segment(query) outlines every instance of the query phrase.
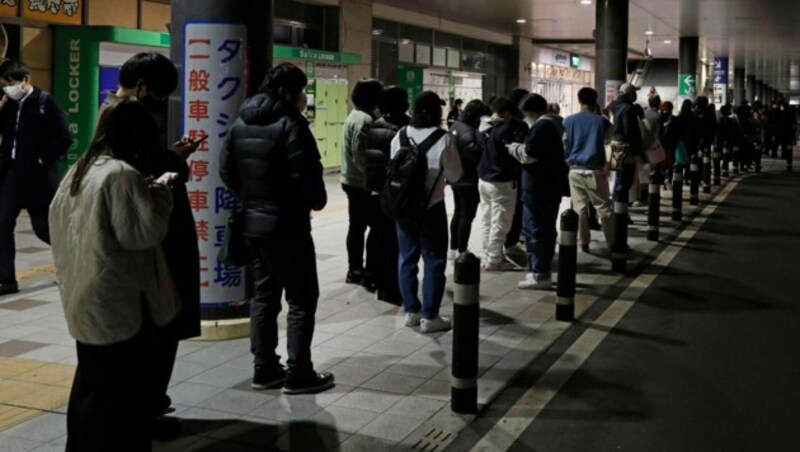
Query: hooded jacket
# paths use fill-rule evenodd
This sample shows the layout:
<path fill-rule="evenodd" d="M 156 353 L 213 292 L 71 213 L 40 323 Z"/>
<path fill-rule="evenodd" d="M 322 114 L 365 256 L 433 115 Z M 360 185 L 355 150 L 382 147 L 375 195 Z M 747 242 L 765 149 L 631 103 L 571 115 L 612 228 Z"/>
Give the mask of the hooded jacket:
<path fill-rule="evenodd" d="M 485 144 L 482 156 L 478 166 L 478 177 L 485 182 L 510 182 L 518 180 L 520 164 L 509 152 L 505 145 L 524 142 L 528 131 L 528 126 L 523 121 L 512 118 L 509 122 L 501 119 L 485 117 L 481 121 L 479 132 L 485 137 Z"/>
<path fill-rule="evenodd" d="M 311 230 L 310 217 L 311 210 L 321 210 L 327 204 L 327 195 L 322 177 L 321 157 L 308 123 L 295 106 L 263 94 L 259 94 L 246 100 L 237 119 L 230 130 L 226 143 L 221 153 L 221 178 L 242 204 L 244 215 L 243 229 L 246 236 L 256 237 L 296 230 Z"/>
<path fill-rule="evenodd" d="M 637 156 L 642 153 L 642 140 L 638 117 L 633 109 L 633 105 L 625 96 L 621 96 L 609 107 L 614 115 L 614 129 L 613 140 L 629 144 L 632 154 Z"/>
<path fill-rule="evenodd" d="M 483 152 L 482 141 L 477 130 L 470 125 L 460 120 L 456 120 L 450 127 L 450 132 L 455 138 L 460 158 L 462 163 L 463 175 L 459 181 L 451 184 L 455 186 L 476 186 L 478 183 L 478 165 L 481 159 Z"/>

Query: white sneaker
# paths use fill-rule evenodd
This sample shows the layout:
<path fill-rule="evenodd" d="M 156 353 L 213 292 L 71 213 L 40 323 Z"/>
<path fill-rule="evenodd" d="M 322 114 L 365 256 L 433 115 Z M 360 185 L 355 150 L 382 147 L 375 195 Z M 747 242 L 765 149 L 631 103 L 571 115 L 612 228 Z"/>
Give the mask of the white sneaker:
<path fill-rule="evenodd" d="M 417 313 L 405 313 L 405 325 L 406 327 L 410 327 L 419 326 L 420 324 L 421 318 L 422 320 L 421 314 Z"/>
<path fill-rule="evenodd" d="M 447 319 L 438 316 L 433 319 L 428 319 L 422 318 L 421 322 L 420 333 L 433 333 L 438 332 L 447 331 L 451 329 L 451 321 Z"/>
<path fill-rule="evenodd" d="M 518 283 L 518 288 L 522 290 L 546 290 L 551 289 L 553 285 L 550 277 L 538 277 L 532 273 L 528 273 L 525 280 Z"/>
<path fill-rule="evenodd" d="M 483 268 L 487 271 L 497 272 L 504 271 L 512 271 L 517 269 L 517 266 L 509 262 L 504 261 L 498 262 L 489 262 L 487 261 Z"/>
<path fill-rule="evenodd" d="M 449 250 L 448 255 L 448 260 L 452 261 L 454 260 L 458 257 L 458 253 L 457 250 Z"/>

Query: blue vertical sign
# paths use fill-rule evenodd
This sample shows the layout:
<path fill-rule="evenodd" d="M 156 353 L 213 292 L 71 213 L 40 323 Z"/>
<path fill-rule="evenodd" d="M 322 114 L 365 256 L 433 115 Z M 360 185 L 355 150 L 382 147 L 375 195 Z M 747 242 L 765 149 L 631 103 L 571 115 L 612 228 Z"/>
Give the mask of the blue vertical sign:
<path fill-rule="evenodd" d="M 728 94 L 729 72 L 729 58 L 725 57 L 716 57 L 714 60 L 713 83 L 713 102 L 718 105 L 723 105 L 727 103 Z"/>

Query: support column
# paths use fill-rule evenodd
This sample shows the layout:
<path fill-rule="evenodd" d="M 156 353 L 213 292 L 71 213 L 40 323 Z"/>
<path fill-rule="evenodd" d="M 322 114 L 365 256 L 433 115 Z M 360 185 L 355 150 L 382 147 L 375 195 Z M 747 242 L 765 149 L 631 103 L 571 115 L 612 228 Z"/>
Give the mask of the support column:
<path fill-rule="evenodd" d="M 697 96 L 697 81 L 699 46 L 699 37 L 680 37 L 679 62 L 679 66 L 678 95 L 685 98 L 693 98 Z"/>
<path fill-rule="evenodd" d="M 190 180 L 186 186 L 198 231 L 203 231 L 199 240 L 202 334 L 204 339 L 221 339 L 247 336 L 249 332 L 249 305 L 245 301 L 252 297 L 251 281 L 243 268 L 225 266 L 218 261 L 218 229 L 224 228 L 236 202 L 219 177 L 219 152 L 245 98 L 257 91 L 272 61 L 272 2 L 257 0 L 242 0 L 235 2 L 224 0 L 172 0 L 171 5 L 171 57 L 179 71 L 179 87 L 170 98 L 169 137 L 173 141 L 184 135 L 197 138 L 208 134 L 208 141 L 190 158 L 189 165 L 202 164 L 207 175 Z"/>
<path fill-rule="evenodd" d="M 765 86 L 764 82 L 761 80 L 756 80 L 755 83 L 755 94 L 756 100 L 762 104 L 764 104 Z"/>
<path fill-rule="evenodd" d="M 749 75 L 749 73 L 746 77 L 746 91 L 747 101 L 751 103 L 754 102 L 756 95 L 756 80 L 755 75 Z"/>
<path fill-rule="evenodd" d="M 351 91 L 356 82 L 364 78 L 370 78 L 372 74 L 372 47 L 373 15 L 373 0 L 339 0 L 340 12 L 340 52 L 351 53 L 361 55 L 361 64 L 349 66 L 348 75 L 349 90 Z"/>
<path fill-rule="evenodd" d="M 533 51 L 533 45 L 531 39 L 519 35 L 514 36 L 512 50 L 512 67 L 509 69 L 507 83 L 508 91 L 519 87 L 531 91 L 532 89 L 531 82 L 532 78 L 531 73 L 531 67 Z"/>
<path fill-rule="evenodd" d="M 601 97 L 599 101 L 603 106 L 607 105 L 617 97 L 619 86 L 627 80 L 627 67 L 629 12 L 629 0 L 605 0 L 596 2 L 596 19 L 595 28 L 596 46 L 595 87 Z"/>
<path fill-rule="evenodd" d="M 729 102 L 728 94 L 729 78 L 729 57 L 716 57 L 714 61 L 713 77 L 713 102 L 719 107 Z"/>
<path fill-rule="evenodd" d="M 746 100 L 745 77 L 745 68 L 734 68 L 734 105 L 738 106 L 744 101 Z"/>

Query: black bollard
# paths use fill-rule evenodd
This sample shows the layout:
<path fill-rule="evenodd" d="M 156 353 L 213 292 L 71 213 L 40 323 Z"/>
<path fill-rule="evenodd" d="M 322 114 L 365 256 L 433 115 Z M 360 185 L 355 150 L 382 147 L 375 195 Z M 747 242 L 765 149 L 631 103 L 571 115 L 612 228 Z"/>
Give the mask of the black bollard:
<path fill-rule="evenodd" d="M 761 173 L 762 167 L 762 159 L 764 148 L 763 146 L 756 143 L 754 147 L 754 159 L 755 173 Z"/>
<path fill-rule="evenodd" d="M 659 241 L 660 209 L 660 191 L 663 181 L 663 177 L 661 172 L 657 170 L 652 171 L 650 176 L 648 206 L 648 235 L 647 237 L 649 241 Z"/>
<path fill-rule="evenodd" d="M 788 150 L 787 159 L 787 172 L 792 172 L 793 168 L 792 169 L 793 163 L 793 147 L 789 146 Z"/>
<path fill-rule="evenodd" d="M 672 221 L 682 221 L 683 190 L 683 165 L 676 165 L 673 175 L 672 188 L 672 205 L 673 209 L 672 216 Z"/>
<path fill-rule="evenodd" d="M 690 181 L 690 205 L 694 206 L 699 205 L 699 188 L 701 176 L 700 169 L 700 161 L 701 163 L 700 157 L 694 156 L 691 158 L 690 169 L 690 173 L 689 177 Z"/>
<path fill-rule="evenodd" d="M 629 189 L 620 185 L 615 192 L 614 197 L 614 242 L 612 246 L 612 270 L 621 273 L 625 273 L 627 268 L 628 240 L 628 215 Z"/>
<path fill-rule="evenodd" d="M 711 193 L 712 171 L 712 164 L 710 150 L 706 149 L 703 153 L 703 167 L 702 171 L 703 179 L 703 193 Z"/>
<path fill-rule="evenodd" d="M 721 181 L 722 173 L 721 175 L 722 157 L 722 153 L 715 148 L 713 154 L 713 166 L 714 176 L 713 183 L 716 187 L 721 185 Z"/>
<path fill-rule="evenodd" d="M 740 174 L 741 156 L 741 148 L 737 146 L 733 148 L 732 158 L 732 162 L 733 166 L 732 173 L 736 175 Z"/>
<path fill-rule="evenodd" d="M 458 257 L 455 262 L 454 279 L 453 330 L 453 340 L 451 378 L 451 410 L 456 413 L 467 414 L 476 414 L 478 390 L 477 381 L 478 374 L 480 299 L 480 261 L 474 254 L 467 252 Z"/>
<path fill-rule="evenodd" d="M 577 235 L 579 220 L 579 216 L 571 207 L 561 215 L 560 220 L 559 249 L 557 291 L 556 319 L 560 321 L 573 321 L 575 317 L 575 299 L 577 264 Z"/>

